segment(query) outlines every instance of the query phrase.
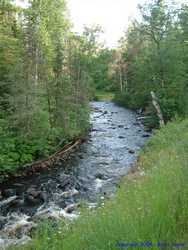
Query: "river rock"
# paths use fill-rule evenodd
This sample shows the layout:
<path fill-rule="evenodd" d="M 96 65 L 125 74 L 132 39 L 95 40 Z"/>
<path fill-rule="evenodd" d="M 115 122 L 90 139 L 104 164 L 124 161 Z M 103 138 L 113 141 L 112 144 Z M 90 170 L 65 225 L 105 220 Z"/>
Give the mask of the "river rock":
<path fill-rule="evenodd" d="M 24 205 L 24 200 L 19 198 L 16 199 L 11 202 L 11 206 L 14 207 L 20 207 Z"/>
<path fill-rule="evenodd" d="M 144 138 L 150 137 L 150 134 L 143 134 L 142 137 L 146 137 Z"/>
<path fill-rule="evenodd" d="M 31 187 L 33 188 L 29 188 L 26 192 L 25 197 L 25 201 L 31 205 L 35 205 L 40 204 L 40 203 L 45 201 L 46 200 L 46 196 L 45 193 L 41 192 L 43 191 L 37 191 L 35 188 Z"/>
<path fill-rule="evenodd" d="M 77 156 L 81 159 L 84 159 L 84 156 L 81 154 L 80 154 Z"/>
<path fill-rule="evenodd" d="M 134 122 L 133 125 L 135 126 L 139 126 L 141 124 L 138 122 Z"/>
<path fill-rule="evenodd" d="M 11 197 L 9 196 L 14 196 L 16 193 L 17 192 L 13 189 L 6 189 L 2 191 L 2 196 L 6 198 Z"/>
<path fill-rule="evenodd" d="M 125 126 L 123 125 L 118 125 L 119 128 L 123 128 Z"/>
<path fill-rule="evenodd" d="M 3 227 L 5 223 L 6 225 L 7 221 L 7 218 L 3 216 L 0 216 L 0 231 Z"/>
<path fill-rule="evenodd" d="M 78 205 L 76 204 L 72 204 L 70 205 L 69 205 L 64 209 L 66 213 L 70 213 L 69 214 L 73 212 L 74 210 L 75 212 L 75 208 L 76 209 Z"/>
<path fill-rule="evenodd" d="M 129 150 L 128 152 L 131 154 L 135 154 L 135 151 L 130 149 Z"/>
<path fill-rule="evenodd" d="M 48 209 L 45 209 L 36 213 L 32 218 L 33 221 L 36 222 L 42 220 L 50 219 L 54 219 L 53 215 L 52 217 L 51 209 L 47 208 Z"/>
<path fill-rule="evenodd" d="M 42 191 L 38 191 L 34 188 L 29 188 L 26 192 L 27 194 L 33 196 L 35 198 L 39 196 L 41 192 Z"/>
<path fill-rule="evenodd" d="M 105 176 L 101 173 L 97 173 L 95 176 L 96 179 L 100 179 L 101 180 L 105 178 Z"/>
<path fill-rule="evenodd" d="M 36 205 L 41 203 L 41 200 L 37 198 L 32 197 L 34 196 L 28 195 L 25 200 L 26 200 L 27 203 L 31 205 Z"/>
<path fill-rule="evenodd" d="M 126 137 L 122 136 L 117 137 L 120 139 L 124 139 Z"/>
<path fill-rule="evenodd" d="M 58 188 L 63 189 L 67 186 L 71 184 L 71 179 L 69 175 L 65 175 L 65 174 L 61 176 L 60 181 L 60 185 L 59 183 Z"/>
<path fill-rule="evenodd" d="M 37 212 L 32 218 L 33 221 L 35 222 L 43 220 L 53 220 L 54 223 L 54 220 L 58 220 L 64 217 L 67 218 L 65 217 L 70 217 L 66 215 L 71 213 L 72 212 L 68 213 L 68 211 L 74 211 L 77 205 L 75 203 L 75 207 L 73 210 L 73 207 L 69 205 L 66 208 L 66 212 L 65 210 L 55 206 L 50 207 L 43 210 Z M 71 217 L 72 218 L 72 215 Z"/>
<path fill-rule="evenodd" d="M 41 201 L 45 202 L 47 199 L 47 193 L 41 191 L 39 195 L 39 197 L 41 200 Z"/>
<path fill-rule="evenodd" d="M 61 195 L 61 197 L 66 198 L 67 198 L 79 195 L 79 191 L 77 189 L 73 189 L 73 190 L 63 192 Z"/>

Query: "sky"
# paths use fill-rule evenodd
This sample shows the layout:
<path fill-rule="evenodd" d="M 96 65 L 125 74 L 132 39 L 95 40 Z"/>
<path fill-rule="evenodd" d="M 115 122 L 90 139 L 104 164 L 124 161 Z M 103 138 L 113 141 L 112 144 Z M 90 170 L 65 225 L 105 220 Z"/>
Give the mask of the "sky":
<path fill-rule="evenodd" d="M 109 47 L 115 46 L 120 38 L 123 34 L 123 32 L 127 27 L 130 19 L 137 15 L 137 7 L 138 3 L 141 3 L 141 0 L 68 0 L 68 6 L 70 13 L 70 15 L 74 25 L 74 30 L 77 32 L 82 32 L 84 25 L 88 26 L 94 24 L 99 24 L 102 28 L 104 32 L 103 38 L 106 42 Z"/>
<path fill-rule="evenodd" d="M 102 39 L 105 41 L 108 47 L 115 47 L 118 41 L 121 37 L 128 26 L 129 22 L 138 15 L 137 5 L 147 0 L 67 0 L 69 12 L 69 14 L 73 23 L 75 32 L 80 33 L 82 32 L 85 25 L 89 26 L 93 24 L 99 24 L 102 28 L 104 32 Z M 14 0 L 18 3 L 24 6 L 24 0 Z M 188 3 L 188 0 L 175 0 L 181 3 Z M 170 2 L 173 0 L 169 0 Z"/>

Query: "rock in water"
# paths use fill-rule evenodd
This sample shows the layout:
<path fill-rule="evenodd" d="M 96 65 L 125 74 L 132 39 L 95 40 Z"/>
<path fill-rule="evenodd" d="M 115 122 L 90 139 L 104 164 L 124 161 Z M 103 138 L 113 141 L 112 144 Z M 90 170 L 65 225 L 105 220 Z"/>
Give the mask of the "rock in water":
<path fill-rule="evenodd" d="M 11 197 L 9 196 L 14 196 L 16 193 L 17 192 L 13 189 L 6 189 L 2 191 L 2 196 L 6 198 Z"/>
<path fill-rule="evenodd" d="M 100 179 L 100 180 L 104 179 L 104 175 L 101 173 L 97 173 L 95 176 L 96 179 Z"/>
<path fill-rule="evenodd" d="M 71 184 L 71 179 L 69 175 L 64 175 L 66 174 L 62 175 L 60 180 L 61 182 L 58 186 L 58 188 L 63 189 L 67 186 Z"/>
<path fill-rule="evenodd" d="M 76 204 L 72 204 L 68 206 L 64 209 L 66 213 L 70 213 L 69 214 L 73 212 L 77 207 L 77 205 Z"/>
<path fill-rule="evenodd" d="M 46 196 L 45 195 L 42 191 L 38 191 L 34 188 L 29 188 L 26 192 L 25 197 L 25 201 L 29 203 L 31 205 L 35 205 L 40 204 L 40 203 L 45 201 L 46 200 Z"/>
<path fill-rule="evenodd" d="M 131 154 L 135 154 L 135 151 L 130 149 L 128 152 Z"/>

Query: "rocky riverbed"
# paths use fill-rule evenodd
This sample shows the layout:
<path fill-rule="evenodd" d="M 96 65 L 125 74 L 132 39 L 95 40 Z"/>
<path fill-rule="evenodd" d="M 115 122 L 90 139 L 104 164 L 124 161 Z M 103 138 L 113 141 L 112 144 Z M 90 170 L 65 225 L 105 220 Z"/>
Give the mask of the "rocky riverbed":
<path fill-rule="evenodd" d="M 33 176 L 14 179 L 12 182 L 1 185 L 0 190 L 0 250 L 11 244 L 22 244 L 30 239 L 30 232 L 41 220 L 52 218 L 58 219 L 63 217 L 72 220 L 79 216 L 77 209 L 81 200 L 87 202 L 89 207 L 94 207 L 102 200 L 113 195 L 122 176 L 126 175 L 129 169 L 136 159 L 140 149 L 151 134 L 145 132 L 143 127 L 138 121 L 135 113 L 131 111 L 117 106 L 110 102 L 93 102 L 91 105 L 91 123 L 92 127 L 87 141 L 80 145 L 79 149 L 71 155 L 68 161 L 59 161 L 53 169 L 34 174 Z"/>

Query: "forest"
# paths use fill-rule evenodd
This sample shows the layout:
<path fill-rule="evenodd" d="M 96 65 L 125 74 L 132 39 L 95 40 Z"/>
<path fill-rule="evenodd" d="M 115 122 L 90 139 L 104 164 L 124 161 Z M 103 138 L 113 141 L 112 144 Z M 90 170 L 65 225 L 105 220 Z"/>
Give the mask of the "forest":
<path fill-rule="evenodd" d="M 165 246 L 153 244 L 159 241 L 168 242 L 165 249 L 178 248 L 171 242 L 182 242 L 181 248 L 186 249 L 188 227 L 187 220 L 187 164 L 188 90 L 188 3 L 178 4 L 172 1 L 158 0 L 150 0 L 138 5 L 139 17 L 132 19 L 127 30 L 123 33 L 116 48 L 109 48 L 99 39 L 104 29 L 99 25 L 86 26 L 81 34 L 74 32 L 66 0 L 29 0 L 26 8 L 18 7 L 13 0 L 0 0 L 0 183 L 4 183 L 11 176 L 15 176 L 27 168 L 27 164 L 46 159 L 70 143 L 83 138 L 87 138 L 89 133 L 99 131 L 92 128 L 90 119 L 91 112 L 100 112 L 98 105 L 91 109 L 91 103 L 102 103 L 107 106 L 112 104 L 138 114 L 145 131 L 151 134 L 143 134 L 141 138 L 148 137 L 154 133 L 139 154 L 136 165 L 138 169 L 135 174 L 135 166 L 127 179 L 123 180 L 116 197 L 112 202 L 107 201 L 107 205 L 91 214 L 82 203 L 81 210 L 84 216 L 68 228 L 63 220 L 58 227 L 63 231 L 63 237 L 54 230 L 54 225 L 51 221 L 40 225 L 34 234 L 32 243 L 25 246 L 11 249 L 62 250 L 88 250 L 143 249 L 141 245 L 131 246 L 125 245 L 124 241 L 131 241 L 150 242 L 150 249 L 156 250 Z M 112 115 L 121 111 L 103 111 L 98 117 L 99 120 L 110 113 Z M 4 206 L 3 187 L 0 191 L 0 210 Z M 134 154 L 137 148 L 132 149 L 128 148 L 129 155 Z M 135 126 L 137 122 L 132 122 L 131 127 L 125 127 L 124 131 Z M 0 245 L 1 243 L 1 217 L 0 219 Z M 100 182 L 102 178 L 101 172 L 97 178 Z M 153 95 L 157 104 L 158 110 L 154 104 Z M 121 133 L 118 139 L 125 139 Z M 124 126 L 120 122 L 118 130 Z M 112 123 L 110 129 L 116 129 Z M 135 136 L 142 131 L 142 126 Z M 111 118 L 107 117 L 109 123 Z"/>
<path fill-rule="evenodd" d="M 62 0 L 53 1 L 41 0 L 31 1 L 28 9 L 17 8 L 10 0 L 1 0 L 0 31 L 1 44 L 0 51 L 0 99 L 1 117 L 0 121 L 1 133 L 0 173 L 12 171 L 27 163 L 47 156 L 72 139 L 80 136 L 87 132 L 89 113 L 88 102 L 95 97 L 95 91 L 111 92 L 115 93 L 115 102 L 131 109 L 143 109 L 148 116 L 145 122 L 152 128 L 158 126 L 158 120 L 152 104 L 150 91 L 154 91 L 161 107 L 165 122 L 177 117 L 185 117 L 187 113 L 187 86 L 188 16 L 188 8 L 186 4 L 180 7 L 166 5 L 161 1 L 155 1 L 139 7 L 142 19 L 133 21 L 128 29 L 120 40 L 117 49 L 109 49 L 99 42 L 99 37 L 102 32 L 101 26 L 86 27 L 82 35 L 75 34 L 71 30 L 72 25 L 68 17 L 66 3 Z"/>

